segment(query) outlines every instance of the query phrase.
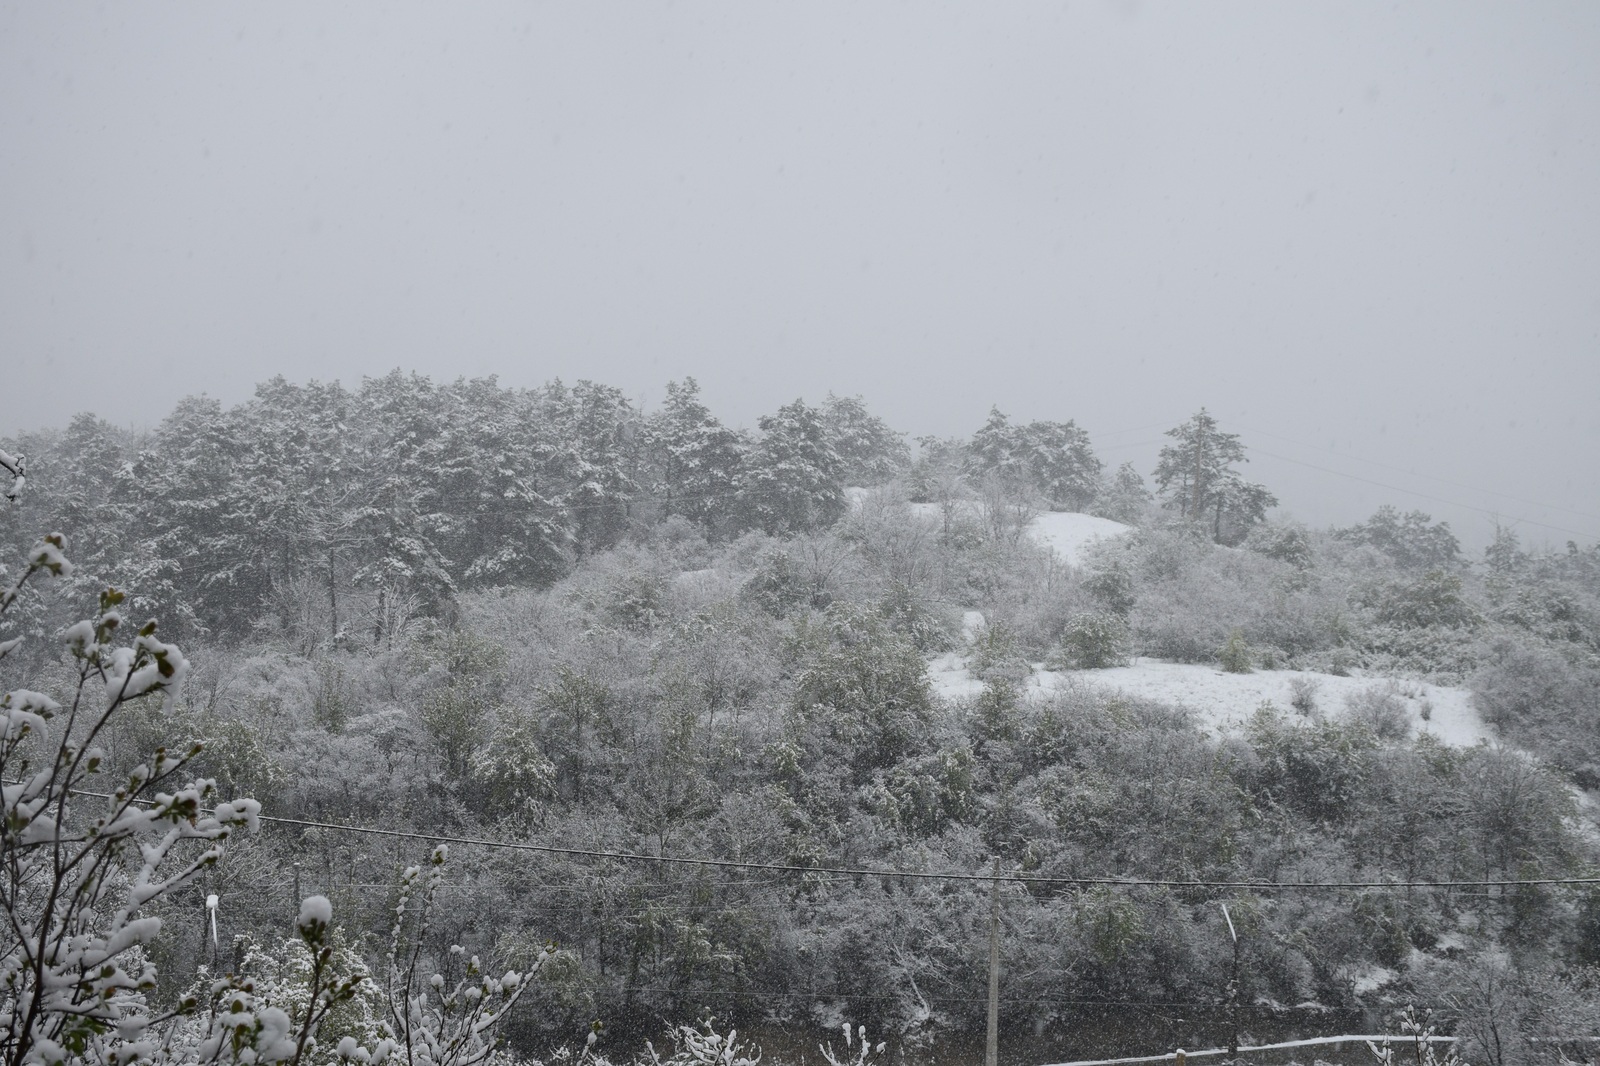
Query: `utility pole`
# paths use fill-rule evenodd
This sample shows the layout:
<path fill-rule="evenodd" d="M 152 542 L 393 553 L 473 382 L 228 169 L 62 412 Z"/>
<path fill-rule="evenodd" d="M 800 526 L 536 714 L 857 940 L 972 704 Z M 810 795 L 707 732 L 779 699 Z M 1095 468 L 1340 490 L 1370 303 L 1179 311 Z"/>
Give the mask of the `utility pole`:
<path fill-rule="evenodd" d="M 1195 443 L 1195 468 L 1192 497 L 1192 517 L 1198 520 L 1203 516 L 1204 497 L 1202 492 L 1205 425 L 1205 413 L 1204 408 L 1196 418 Z"/>
<path fill-rule="evenodd" d="M 1232 940 L 1232 958 L 1231 975 L 1227 991 L 1230 1032 L 1228 1051 L 1228 1059 L 1230 1063 L 1238 1063 L 1238 1038 L 1239 1034 L 1238 1013 L 1240 946 L 1239 938 L 1225 903 L 1221 906 Z"/>
<path fill-rule="evenodd" d="M 1000 956 L 999 947 L 999 860 L 997 855 L 993 861 L 990 925 L 989 987 L 988 996 L 985 1066 L 998 1066 L 999 967 Z"/>

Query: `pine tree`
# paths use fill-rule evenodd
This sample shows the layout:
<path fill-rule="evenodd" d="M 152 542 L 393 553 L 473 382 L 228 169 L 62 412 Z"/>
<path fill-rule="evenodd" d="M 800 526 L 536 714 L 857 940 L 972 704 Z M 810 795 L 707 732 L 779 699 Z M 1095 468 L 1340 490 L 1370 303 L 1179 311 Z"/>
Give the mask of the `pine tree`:
<path fill-rule="evenodd" d="M 450 528 L 455 565 L 451 573 L 466 588 L 517 584 L 547 586 L 567 572 L 576 551 L 570 513 L 558 501 L 563 486 L 542 476 L 548 457 L 546 443 L 542 440 L 531 396 L 499 388 L 493 377 L 457 383 L 450 387 L 452 414 L 447 429 L 467 458 L 454 481 L 446 487 L 445 498 L 453 518 Z"/>
<path fill-rule="evenodd" d="M 892 429 L 880 418 L 870 413 L 861 397 L 839 397 L 830 392 L 821 410 L 831 446 L 842 461 L 841 476 L 848 485 L 867 486 L 878 485 L 897 477 L 905 471 L 911 459 L 903 434 Z"/>
<path fill-rule="evenodd" d="M 973 434 L 967 453 L 967 474 L 975 479 L 994 478 L 1010 486 L 1020 486 L 1028 480 L 1028 446 L 1020 427 L 1014 426 L 1006 415 L 993 406 L 985 425 Z"/>
<path fill-rule="evenodd" d="M 1030 485 L 1040 493 L 1052 508 L 1059 510 L 1081 510 L 1088 507 L 1100 492 L 1102 464 L 1093 452 L 1087 432 L 1070 420 L 1066 422 L 1035 421 L 1023 428 L 1021 435 L 1026 469 Z"/>
<path fill-rule="evenodd" d="M 992 408 L 987 423 L 974 434 L 967 453 L 967 474 L 975 480 L 989 480 L 1011 490 L 1023 489 L 1042 498 L 1050 507 L 1060 510 L 1077 510 L 1089 506 L 1100 491 L 1102 464 L 1092 450 L 1087 432 L 1073 422 L 1035 421 L 1021 426 L 1013 424 L 998 408 Z"/>
<path fill-rule="evenodd" d="M 1240 543 L 1250 528 L 1264 520 L 1267 509 L 1277 504 L 1277 498 L 1261 485 L 1244 481 L 1233 468 L 1248 460 L 1236 434 L 1222 433 L 1216 420 L 1203 408 L 1193 418 L 1166 433 L 1177 442 L 1162 448 L 1154 475 L 1166 506 L 1197 522 L 1209 522 L 1214 542 L 1230 544 Z"/>
<path fill-rule="evenodd" d="M 757 421 L 763 435 L 750 453 L 739 487 L 741 510 L 746 524 L 773 534 L 804 532 L 832 525 L 848 509 L 841 477 L 841 461 L 830 445 L 826 428 L 817 410 L 798 399 L 771 415 L 763 416 Z"/>
<path fill-rule="evenodd" d="M 681 383 L 668 382 L 666 402 L 646 425 L 644 447 L 660 501 L 662 517 L 679 515 L 710 530 L 718 525 L 717 517 L 728 514 L 748 443 L 738 433 L 725 427 L 700 400 L 698 383 L 690 376 Z"/>
<path fill-rule="evenodd" d="M 1454 566 L 1459 560 L 1459 543 L 1445 522 L 1431 524 L 1431 516 L 1419 510 L 1402 513 L 1389 504 L 1379 507 L 1367 522 L 1335 531 L 1335 536 L 1340 539 L 1377 548 L 1403 568 L 1419 570 Z"/>

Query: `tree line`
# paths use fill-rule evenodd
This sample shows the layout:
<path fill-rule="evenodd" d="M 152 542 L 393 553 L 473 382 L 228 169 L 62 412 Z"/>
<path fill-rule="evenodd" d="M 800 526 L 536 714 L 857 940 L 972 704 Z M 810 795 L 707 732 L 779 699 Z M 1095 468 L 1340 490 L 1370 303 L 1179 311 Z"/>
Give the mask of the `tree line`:
<path fill-rule="evenodd" d="M 1435 1007 L 1460 1034 L 1495 1032 L 1474 1053 L 1501 1066 L 1555 1057 L 1563 1038 L 1592 1034 L 1600 897 L 1582 887 L 1493 885 L 1588 874 L 1596 861 L 1569 788 L 1595 769 L 1600 557 L 1594 548 L 1529 553 L 1508 532 L 1475 564 L 1443 523 L 1388 507 L 1350 528 L 1317 531 L 1255 514 L 1236 443 L 1204 413 L 1175 429 L 1151 488 L 1131 467 L 1107 473 L 1072 422 L 1015 425 L 996 411 L 969 441 L 920 440 L 915 452 L 855 400 L 789 405 L 744 435 L 711 418 L 691 381 L 671 387 L 663 410 L 640 417 L 615 391 L 582 383 L 527 392 L 390 375 L 358 390 L 270 383 L 238 409 L 192 399 L 144 440 L 88 418 L 20 443 L 30 476 L 3 529 L 63 528 L 84 572 L 60 585 L 68 601 L 111 579 L 127 590 L 119 613 L 178 622 L 192 667 L 170 710 L 134 705 L 103 732 L 105 774 L 125 774 L 157 746 L 185 752 L 226 804 L 253 797 L 273 816 L 614 853 L 970 874 L 984 871 L 1209 881 L 1461 881 L 1479 887 L 1319 894 L 1033 885 L 1003 898 L 1003 1015 L 1013 1048 L 1138 1053 L 1155 1034 L 1191 1046 L 1221 1026 L 1232 952 L 1219 902 L 1242 931 L 1242 998 L 1261 1031 L 1323 1029 L 1329 1018 L 1371 1020 L 1408 1001 Z M 513 968 L 543 960 L 506 1024 L 516 1054 L 541 1058 L 605 1025 L 600 1050 L 621 1059 L 645 1037 L 703 1016 L 810 1040 L 815 1027 L 862 1022 L 915 1062 L 979 1026 L 987 976 L 986 885 L 689 868 L 628 860 L 458 848 L 432 902 L 434 926 L 419 957 L 448 962 L 453 942 Z M 166 925 L 144 947 L 159 983 L 141 994 L 172 1004 L 213 964 L 294 996 L 295 886 L 330 900 L 329 956 L 380 969 L 399 889 L 390 873 L 424 860 L 421 842 L 268 824 L 149 907 Z M 1097 686 L 1094 671 L 1137 656 L 1371 676 L 1362 697 L 1344 705 L 1307 690 L 1249 709 L 1237 734 L 1210 736 L 1188 713 Z M 1395 710 L 1415 680 L 1473 685 L 1485 713 L 1525 750 L 1448 748 L 1410 734 Z M 29 586 L 10 606 L 8 634 L 42 633 L 6 655 L 7 688 L 60 691 L 78 659 L 57 640 L 72 606 Z M 1022 532 L 1048 506 L 1092 509 L 1136 527 L 1067 569 Z M 980 684 L 964 698 L 941 697 L 928 683 L 929 657 L 955 652 Z M 1065 675 L 1048 696 L 1029 692 L 1041 662 Z M 204 904 L 221 899 L 216 943 Z"/>

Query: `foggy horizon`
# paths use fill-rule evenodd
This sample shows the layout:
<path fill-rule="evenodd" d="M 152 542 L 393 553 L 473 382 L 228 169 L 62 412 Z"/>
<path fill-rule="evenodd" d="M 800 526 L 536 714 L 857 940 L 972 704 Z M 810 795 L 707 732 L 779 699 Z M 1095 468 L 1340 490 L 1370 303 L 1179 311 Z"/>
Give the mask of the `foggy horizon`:
<path fill-rule="evenodd" d="M 1495 512 L 1531 546 L 1600 540 L 1600 212 L 1600 10 L 1584 5 L 1304 9 L 1109 4 L 1051 7 L 710 7 L 385 9 L 0 6 L 0 189 L 0 319 L 6 355 L 0 433 L 60 426 L 82 409 L 124 426 L 154 426 L 182 395 L 207 393 L 232 406 L 270 377 L 358 382 L 398 367 L 442 380 L 493 375 L 508 387 L 593 379 L 654 405 L 667 381 L 694 376 L 723 420 L 745 426 L 797 396 L 860 395 L 891 425 L 912 435 L 968 436 L 996 405 L 1015 420 L 1076 420 L 1110 469 L 1129 459 L 1148 477 L 1165 431 L 1204 406 L 1249 449 L 1248 475 L 1276 492 L 1284 514 L 1315 525 L 1356 523 L 1384 502 L 1447 520 L 1472 552 L 1488 541 Z"/>

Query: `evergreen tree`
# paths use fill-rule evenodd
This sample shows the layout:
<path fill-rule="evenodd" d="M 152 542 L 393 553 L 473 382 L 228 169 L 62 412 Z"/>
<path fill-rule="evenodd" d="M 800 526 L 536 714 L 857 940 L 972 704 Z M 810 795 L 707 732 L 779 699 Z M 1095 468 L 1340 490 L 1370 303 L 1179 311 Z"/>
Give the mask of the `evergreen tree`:
<path fill-rule="evenodd" d="M 1009 418 L 996 407 L 992 407 L 987 421 L 973 436 L 967 452 L 967 473 L 974 478 L 995 478 L 1008 485 L 1019 486 L 1025 483 L 1028 477 L 1028 445 L 1021 429 L 1010 422 Z"/>
<path fill-rule="evenodd" d="M 1431 516 L 1419 510 L 1402 513 L 1389 504 L 1379 507 L 1367 522 L 1335 531 L 1334 535 L 1340 539 L 1377 548 L 1403 568 L 1421 570 L 1454 566 L 1459 560 L 1459 543 L 1445 522 L 1431 524 Z"/>
<path fill-rule="evenodd" d="M 668 382 L 665 405 L 646 424 L 644 445 L 655 480 L 663 517 L 679 515 L 708 529 L 715 528 L 719 516 L 728 514 L 747 444 L 738 433 L 723 426 L 700 400 L 698 383 L 691 376 L 682 382 Z"/>
<path fill-rule="evenodd" d="M 1277 504 L 1277 498 L 1261 485 L 1244 481 L 1233 467 L 1248 460 L 1236 434 L 1220 432 L 1217 421 L 1202 408 L 1193 418 L 1166 433 L 1177 442 L 1162 448 L 1154 475 L 1166 506 L 1197 522 L 1209 522 L 1213 541 L 1226 544 L 1238 544 L 1252 527 L 1264 521 L 1267 509 Z"/>
<path fill-rule="evenodd" d="M 750 453 L 739 483 L 740 508 L 746 524 L 773 534 L 805 532 L 831 525 L 844 514 L 848 506 L 843 489 L 840 460 L 830 445 L 826 427 L 818 411 L 799 399 L 757 420 L 763 435 Z"/>
<path fill-rule="evenodd" d="M 1029 483 L 1055 510 L 1082 510 L 1091 504 L 1100 491 L 1102 463 L 1093 453 L 1087 432 L 1070 420 L 1065 422 L 1034 421 L 1024 428 L 1021 434 Z"/>
<path fill-rule="evenodd" d="M 1128 524 L 1138 524 L 1144 517 L 1152 497 L 1142 477 L 1131 462 L 1124 462 L 1116 471 L 1107 489 L 1102 495 L 1096 507 L 1097 514 Z"/>
<path fill-rule="evenodd" d="M 387 596 L 415 594 L 427 612 L 436 614 L 449 609 L 456 588 L 437 538 L 452 522 L 442 486 L 456 480 L 467 468 L 467 457 L 443 435 L 442 403 L 438 388 L 425 378 L 394 373 L 366 381 L 359 397 L 365 441 L 361 457 L 362 499 L 349 518 L 357 540 L 351 552 L 357 564 L 352 577 L 354 584 Z M 335 633 L 343 631 L 344 621 L 335 617 Z"/>
<path fill-rule="evenodd" d="M 839 397 L 830 392 L 822 407 L 822 415 L 831 445 L 842 463 L 841 476 L 848 485 L 877 486 L 898 476 L 909 466 L 910 454 L 902 434 L 892 429 L 880 418 L 870 413 L 861 397 Z"/>
<path fill-rule="evenodd" d="M 453 520 L 451 527 L 456 580 L 466 586 L 523 585 L 546 586 L 567 572 L 576 549 L 569 514 L 560 504 L 560 484 L 541 476 L 550 447 L 542 438 L 527 395 L 499 388 L 493 377 L 457 383 L 451 388 L 453 416 L 447 431 L 459 438 L 467 460 L 447 495 Z"/>
<path fill-rule="evenodd" d="M 1102 464 L 1092 450 L 1087 432 L 1073 422 L 1034 421 L 1024 426 L 1015 425 L 997 408 L 992 408 L 987 423 L 974 434 L 967 453 L 967 473 L 975 479 L 992 480 L 1010 489 L 1024 489 L 1039 496 L 1051 507 L 1058 510 L 1077 510 L 1088 506 L 1099 493 Z"/>
<path fill-rule="evenodd" d="M 238 516 L 249 513 L 248 486 L 238 479 L 239 462 L 250 446 L 217 401 L 204 396 L 181 399 L 128 470 L 129 490 L 138 501 L 138 528 L 149 531 L 149 554 L 167 561 L 173 572 L 176 595 L 190 606 L 197 624 L 231 633 L 247 632 L 271 585 L 252 535 Z"/>
<path fill-rule="evenodd" d="M 620 389 L 581 380 L 571 389 L 570 406 L 564 410 L 578 457 L 575 481 L 568 498 L 580 553 L 586 554 L 614 546 L 628 527 L 633 496 L 639 491 L 635 476 L 640 417 Z"/>

